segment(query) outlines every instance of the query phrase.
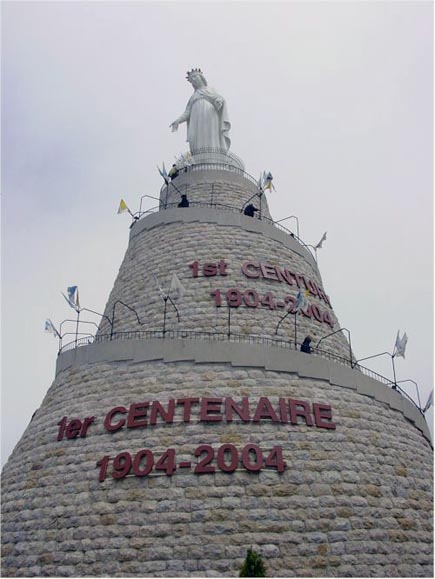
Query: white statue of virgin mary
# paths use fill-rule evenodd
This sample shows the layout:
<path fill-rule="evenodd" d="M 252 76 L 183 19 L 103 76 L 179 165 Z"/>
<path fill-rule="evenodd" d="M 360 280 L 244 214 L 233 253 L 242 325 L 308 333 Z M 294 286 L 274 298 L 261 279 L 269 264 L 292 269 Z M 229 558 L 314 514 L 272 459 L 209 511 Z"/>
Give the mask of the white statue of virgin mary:
<path fill-rule="evenodd" d="M 229 135 L 230 126 L 225 99 L 212 88 L 207 86 L 207 82 L 200 69 L 192 69 L 187 75 L 187 80 L 192 84 L 194 91 L 188 102 L 184 113 L 170 125 L 173 132 L 177 130 L 180 123 L 187 122 L 187 139 L 192 155 L 206 149 L 215 149 L 228 152 L 231 142 Z"/>

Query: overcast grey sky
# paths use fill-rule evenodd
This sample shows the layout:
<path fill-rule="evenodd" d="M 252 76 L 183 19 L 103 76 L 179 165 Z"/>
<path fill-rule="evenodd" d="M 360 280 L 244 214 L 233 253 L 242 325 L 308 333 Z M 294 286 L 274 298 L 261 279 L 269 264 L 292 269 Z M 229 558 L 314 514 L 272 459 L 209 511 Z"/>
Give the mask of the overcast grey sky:
<path fill-rule="evenodd" d="M 43 332 L 46 316 L 56 324 L 74 314 L 60 294 L 68 285 L 79 285 L 81 305 L 102 312 L 127 247 L 129 216 L 115 214 L 122 196 L 134 212 L 143 194 L 157 195 L 161 182 L 155 166 L 186 150 L 185 124 L 173 135 L 168 126 L 183 111 L 192 90 L 184 75 L 192 67 L 201 67 L 209 81 L 227 100 L 232 127 L 232 151 L 244 160 L 247 171 L 256 177 L 265 169 L 273 172 L 276 189 L 268 198 L 273 218 L 298 215 L 301 235 L 306 243 L 316 244 L 326 229 L 329 237 L 317 256 L 324 283 L 342 327 L 351 329 L 353 350 L 358 358 L 392 350 L 398 328 L 409 336 L 406 358 L 396 360 L 397 378 L 417 380 L 424 405 L 433 383 L 433 2 L 215 2 L 199 3 L 177 2 L 2 2 L 2 296 L 3 324 L 2 455 L 5 462 L 53 380 L 58 341 Z M 367 365 L 391 378 L 391 362 L 386 355 Z M 413 395 L 413 384 L 403 385 Z"/>

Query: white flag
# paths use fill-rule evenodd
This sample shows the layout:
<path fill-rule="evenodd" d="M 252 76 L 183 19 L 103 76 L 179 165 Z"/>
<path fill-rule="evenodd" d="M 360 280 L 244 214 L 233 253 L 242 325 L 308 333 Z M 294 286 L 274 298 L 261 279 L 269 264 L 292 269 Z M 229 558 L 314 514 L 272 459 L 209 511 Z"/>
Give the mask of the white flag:
<path fill-rule="evenodd" d="M 161 295 L 162 299 L 166 300 L 168 296 L 164 293 L 156 276 L 153 272 L 152 274 L 153 276 L 157 286 Z"/>
<path fill-rule="evenodd" d="M 176 274 L 177 273 L 173 273 L 172 276 L 169 289 L 168 295 L 170 294 L 173 299 L 180 299 L 184 296 L 185 292 L 185 289 L 180 280 Z"/>
<path fill-rule="evenodd" d="M 395 351 L 394 356 L 399 356 L 405 358 L 405 352 L 408 339 L 406 332 L 403 335 L 401 339 L 398 330 L 397 334 L 395 346 Z"/>
<path fill-rule="evenodd" d="M 270 171 L 264 178 L 263 188 L 264 190 L 268 189 L 271 191 L 272 189 L 275 190 L 275 188 L 272 182 L 273 181 L 273 177 Z"/>
<path fill-rule="evenodd" d="M 163 161 L 162 171 L 157 165 L 158 170 L 160 174 L 164 180 L 166 184 L 169 184 L 169 177 L 166 170 L 164 162 Z"/>
<path fill-rule="evenodd" d="M 67 288 L 67 297 L 66 295 L 62 293 L 63 296 L 67 302 L 75 311 L 79 313 L 80 311 L 79 295 L 77 286 L 72 286 Z"/>
<path fill-rule="evenodd" d="M 301 310 L 304 310 L 308 308 L 310 304 L 307 298 L 309 294 L 309 290 L 299 290 L 296 303 L 294 307 L 295 313 Z"/>
<path fill-rule="evenodd" d="M 424 413 L 433 405 L 433 395 L 434 393 L 433 388 L 432 390 L 427 401 L 425 406 L 423 410 L 423 414 Z"/>
<path fill-rule="evenodd" d="M 318 243 L 315 247 L 315 249 L 319 249 L 323 247 L 322 246 L 323 243 L 326 239 L 327 232 L 325 232 L 322 237 Z"/>
<path fill-rule="evenodd" d="M 186 156 L 182 154 L 181 154 L 180 158 L 181 162 L 181 168 L 188 168 L 191 164 L 191 158 L 190 153 L 186 153 Z"/>
<path fill-rule="evenodd" d="M 59 333 L 56 329 L 54 325 L 50 319 L 47 319 L 45 322 L 45 332 L 50 333 L 56 337 L 59 337 L 60 339 L 60 335 Z"/>

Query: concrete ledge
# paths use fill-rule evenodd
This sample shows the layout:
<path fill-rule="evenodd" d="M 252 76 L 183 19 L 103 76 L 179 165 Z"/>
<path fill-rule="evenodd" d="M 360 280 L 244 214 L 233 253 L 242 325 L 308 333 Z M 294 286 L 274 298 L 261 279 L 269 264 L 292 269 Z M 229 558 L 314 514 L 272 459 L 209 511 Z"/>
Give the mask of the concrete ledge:
<path fill-rule="evenodd" d="M 379 382 L 371 378 L 366 376 L 360 372 L 360 376 L 358 381 L 356 385 L 356 389 L 358 393 L 374 398 L 375 398 L 375 392 L 379 383 Z"/>
<path fill-rule="evenodd" d="M 234 366 L 261 367 L 265 367 L 268 354 L 268 349 L 266 349 L 262 346 L 257 344 L 231 344 L 231 364 Z M 234 346 L 238 346 L 235 349 Z"/>
<path fill-rule="evenodd" d="M 200 223 L 214 224 L 225 227 L 236 227 L 257 234 L 262 235 L 282 244 L 287 248 L 301 256 L 318 272 L 316 261 L 308 250 L 295 239 L 288 234 L 274 226 L 271 223 L 248 217 L 240 213 L 215 209 L 211 207 L 207 208 L 189 207 L 188 209 L 182 208 L 173 208 L 157 212 L 149 215 L 137 221 L 130 231 L 130 242 L 137 236 L 156 227 L 164 225 L 168 225 L 176 223 L 189 224 L 197 222 Z"/>
<path fill-rule="evenodd" d="M 402 412 L 403 412 L 403 405 L 402 403 L 404 399 L 399 393 L 391 389 L 388 389 L 388 403 L 391 408 L 396 409 Z"/>
<path fill-rule="evenodd" d="M 96 363 L 128 362 L 133 363 L 152 361 L 172 362 L 183 361 L 191 361 L 196 364 L 205 363 L 228 363 L 235 367 L 243 366 L 264 368 L 269 371 L 286 372 L 300 377 L 326 381 L 333 385 L 356 390 L 358 394 L 369 397 L 389 406 L 393 410 L 401 412 L 409 421 L 419 429 L 431 444 L 431 437 L 425 418 L 411 402 L 384 384 L 364 375 L 361 372 L 320 357 L 305 354 L 298 351 L 264 347 L 256 344 L 242 344 L 230 342 L 213 342 L 185 339 L 168 339 L 160 339 L 115 341 L 88 345 L 59 354 L 56 365 L 56 376 L 71 368 Z"/>
<path fill-rule="evenodd" d="M 288 357 L 289 350 L 282 348 L 270 348 L 267 357 L 265 364 L 265 370 L 288 372 L 286 373 L 296 373 L 298 370 L 291 368 L 292 364 L 292 359 Z"/>
<path fill-rule="evenodd" d="M 327 360 L 320 357 L 297 352 L 291 352 L 298 356 L 299 360 L 298 359 L 299 365 L 298 372 L 299 376 L 313 378 L 330 382 L 330 368 Z"/>
<path fill-rule="evenodd" d="M 151 361 L 162 360 L 162 344 L 157 340 L 141 341 L 143 340 L 133 340 L 134 343 L 133 348 L 134 350 L 133 355 L 133 359 L 134 363 L 138 363 L 142 362 Z"/>
<path fill-rule="evenodd" d="M 351 389 L 356 390 L 357 386 L 357 381 L 355 378 L 355 371 L 348 367 L 337 364 L 332 364 L 330 370 L 330 383 L 338 386 Z"/>

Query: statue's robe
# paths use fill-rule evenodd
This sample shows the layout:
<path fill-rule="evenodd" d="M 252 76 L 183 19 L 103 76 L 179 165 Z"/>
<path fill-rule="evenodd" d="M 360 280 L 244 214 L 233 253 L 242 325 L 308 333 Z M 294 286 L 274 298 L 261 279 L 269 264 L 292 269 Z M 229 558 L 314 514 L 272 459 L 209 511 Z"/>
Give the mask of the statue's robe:
<path fill-rule="evenodd" d="M 228 116 L 226 101 L 212 88 L 207 86 L 196 89 L 194 93 L 189 100 L 185 111 L 183 115 L 187 122 L 187 140 L 190 146 L 190 150 L 193 154 L 201 149 L 208 148 L 227 150 L 230 148 L 231 141 L 229 137 L 229 132 L 231 125 Z M 223 102 L 222 107 L 218 110 L 216 105 L 219 99 Z"/>

